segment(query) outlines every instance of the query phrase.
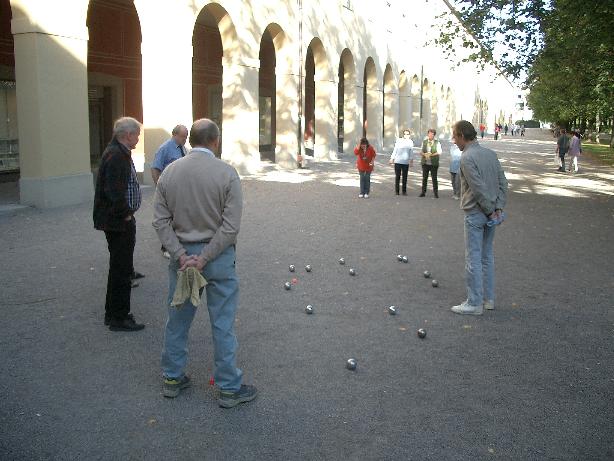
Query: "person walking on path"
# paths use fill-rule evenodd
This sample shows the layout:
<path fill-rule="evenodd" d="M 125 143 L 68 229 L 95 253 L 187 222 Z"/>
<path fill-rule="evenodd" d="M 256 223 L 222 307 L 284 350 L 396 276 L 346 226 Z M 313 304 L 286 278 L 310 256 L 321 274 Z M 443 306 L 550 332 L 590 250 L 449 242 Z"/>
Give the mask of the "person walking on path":
<path fill-rule="evenodd" d="M 185 144 L 187 140 L 188 130 L 184 125 L 176 125 L 171 132 L 171 138 L 166 141 L 161 145 L 156 153 L 151 169 L 151 174 L 155 185 L 157 185 L 159 177 L 166 167 L 174 161 L 185 156 Z M 162 245 L 161 249 L 163 256 L 169 259 L 170 255 Z"/>
<path fill-rule="evenodd" d="M 453 199 L 457 200 L 460 199 L 460 161 L 462 153 L 456 144 L 452 143 L 450 147 L 450 162 L 449 169 L 451 177 L 451 181 L 453 189 Z"/>
<path fill-rule="evenodd" d="M 461 208 L 464 212 L 465 261 L 467 300 L 451 308 L 452 312 L 459 314 L 479 315 L 483 314 L 483 308 L 494 309 L 495 296 L 494 291 L 495 285 L 493 244 L 496 227 L 495 223 L 501 222 L 503 217 L 503 209 L 506 203 L 508 182 L 495 152 L 480 145 L 476 140 L 477 134 L 472 124 L 462 119 L 453 126 L 453 140 L 462 152 L 461 161 Z"/>
<path fill-rule="evenodd" d="M 486 127 L 484 123 L 481 123 L 479 126 L 479 128 L 482 140 L 484 138 L 485 134 Z"/>
<path fill-rule="evenodd" d="M 374 160 L 376 156 L 376 153 L 373 147 L 368 142 L 367 138 L 362 137 L 359 144 L 355 147 L 354 152 L 357 158 L 356 165 L 359 172 L 360 180 L 360 191 L 359 198 L 368 198 L 370 191 L 370 177 L 374 167 Z"/>
<path fill-rule="evenodd" d="M 558 155 L 560 160 L 559 161 L 560 167 L 559 165 L 558 171 L 565 172 L 565 156 L 570 146 L 570 140 L 566 133 L 566 129 L 562 128 L 560 133 L 561 133 L 557 140 L 557 145 L 556 152 Z"/>
<path fill-rule="evenodd" d="M 190 297 L 176 307 L 174 300 L 179 276 L 183 279 L 182 272 L 194 267 L 204 278 L 207 305 L 212 332 L 215 364 L 214 379 L 219 391 L 218 405 L 227 409 L 252 400 L 258 395 L 255 386 L 242 384 L 242 371 L 235 365 L 238 345 L 234 329 L 235 317 L 238 306 L 239 284 L 235 268 L 235 247 L 240 227 L 242 212 L 242 193 L 240 179 L 235 169 L 215 156 L 220 144 L 219 127 L 210 119 L 201 119 L 194 122 L 190 131 L 190 143 L 193 147 L 189 155 L 172 163 L 161 173 L 155 193 L 153 225 L 161 242 L 171 255 L 169 266 L 169 290 L 167 302 L 168 319 L 166 324 L 161 362 L 163 374 L 163 396 L 171 398 L 178 396 L 181 390 L 190 385 L 190 378 L 185 372 L 188 356 L 188 334 L 197 309 Z"/>
<path fill-rule="evenodd" d="M 396 195 L 399 195 L 399 188 L 401 177 L 402 175 L 402 186 L 401 190 L 403 195 L 407 195 L 407 182 L 408 170 L 410 166 L 413 166 L 413 149 L 414 145 L 411 139 L 411 133 L 409 129 L 405 129 L 403 132 L 403 136 L 396 141 L 389 163 L 394 164 L 395 172 L 395 191 Z"/>
<path fill-rule="evenodd" d="M 569 150 L 568 152 L 569 156 L 569 164 L 568 171 L 576 173 L 578 172 L 578 157 L 582 152 L 581 141 L 581 137 L 579 131 L 573 131 L 572 133 L 573 135 L 570 141 Z"/>
<path fill-rule="evenodd" d="M 422 178 L 422 188 L 420 196 L 425 198 L 429 173 L 431 174 L 433 185 L 434 198 L 438 198 L 438 191 L 437 172 L 439 164 L 439 159 L 442 153 L 441 143 L 435 139 L 436 131 L 435 129 L 429 129 L 427 135 L 422 144 L 421 154 Z"/>
<path fill-rule="evenodd" d="M 138 144 L 141 126 L 138 121 L 130 117 L 123 117 L 114 122 L 113 137 L 103 153 L 97 177 L 94 201 L 93 214 L 94 228 L 104 231 L 110 256 L 106 295 L 104 324 L 112 331 L 137 331 L 144 328 L 143 324 L 136 323 L 132 314 L 130 302 L 133 272 L 133 260 L 136 232 L 136 223 L 134 215 L 141 205 L 141 193 L 134 164 L 131 157 L 131 152 Z"/>

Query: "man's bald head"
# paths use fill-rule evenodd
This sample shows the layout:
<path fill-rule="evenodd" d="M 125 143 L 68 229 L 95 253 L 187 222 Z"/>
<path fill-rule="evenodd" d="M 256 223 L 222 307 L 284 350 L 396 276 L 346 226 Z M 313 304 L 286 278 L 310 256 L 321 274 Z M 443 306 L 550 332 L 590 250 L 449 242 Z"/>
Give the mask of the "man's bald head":
<path fill-rule="evenodd" d="M 204 147 L 208 148 L 217 147 L 220 132 L 216 123 L 209 119 L 204 118 L 195 121 L 191 128 L 189 138 L 190 145 L 193 147 Z"/>

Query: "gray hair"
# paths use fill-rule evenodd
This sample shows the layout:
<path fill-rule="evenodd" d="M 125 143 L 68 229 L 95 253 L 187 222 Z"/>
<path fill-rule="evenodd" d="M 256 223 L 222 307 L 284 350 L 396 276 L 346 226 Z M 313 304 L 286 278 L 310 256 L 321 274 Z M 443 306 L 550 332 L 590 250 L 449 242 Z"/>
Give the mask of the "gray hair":
<path fill-rule="evenodd" d="M 121 137 L 131 133 L 136 133 L 141 131 L 141 124 L 135 119 L 131 117 L 121 117 L 115 121 L 113 131 L 113 135 L 117 137 Z"/>
<path fill-rule="evenodd" d="M 204 118 L 195 121 L 190 129 L 189 142 L 192 147 L 205 147 L 209 146 L 219 138 L 220 132 L 219 128 L 216 123 L 209 119 Z"/>
<path fill-rule="evenodd" d="M 174 136 L 178 134 L 182 131 L 184 130 L 187 132 L 188 130 L 186 126 L 179 124 L 174 127 L 171 134 Z"/>

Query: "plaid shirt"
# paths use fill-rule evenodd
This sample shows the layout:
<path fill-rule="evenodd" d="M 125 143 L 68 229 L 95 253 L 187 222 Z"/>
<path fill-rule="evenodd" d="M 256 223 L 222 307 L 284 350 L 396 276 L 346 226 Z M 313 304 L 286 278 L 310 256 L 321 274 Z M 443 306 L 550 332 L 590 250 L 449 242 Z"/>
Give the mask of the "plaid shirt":
<path fill-rule="evenodd" d="M 137 211 L 141 204 L 141 193 L 134 164 L 131 158 L 130 162 L 131 166 L 130 177 L 129 176 L 126 192 L 126 200 L 130 209 L 133 213 Z"/>

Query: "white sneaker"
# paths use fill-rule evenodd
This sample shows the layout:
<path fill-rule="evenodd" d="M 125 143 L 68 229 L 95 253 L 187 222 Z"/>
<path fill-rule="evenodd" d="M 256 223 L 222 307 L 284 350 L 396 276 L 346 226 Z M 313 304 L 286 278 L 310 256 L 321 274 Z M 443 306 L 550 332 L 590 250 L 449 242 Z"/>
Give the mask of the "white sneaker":
<path fill-rule="evenodd" d="M 365 196 L 363 194 L 359 194 L 358 196 L 359 198 L 363 198 Z"/>
<path fill-rule="evenodd" d="M 169 259 L 170 259 L 170 255 L 168 251 L 163 251 L 162 255 L 163 255 L 164 258 Z"/>
<path fill-rule="evenodd" d="M 472 306 L 467 303 L 467 301 L 465 301 L 459 305 L 453 306 L 451 309 L 451 311 L 458 314 L 469 315 L 483 315 L 483 306 Z"/>
<path fill-rule="evenodd" d="M 484 309 L 490 310 L 494 310 L 494 301 L 490 300 L 486 300 L 488 301 L 484 301 L 483 305 Z"/>
<path fill-rule="evenodd" d="M 369 198 L 369 194 L 364 194 L 364 198 Z"/>

